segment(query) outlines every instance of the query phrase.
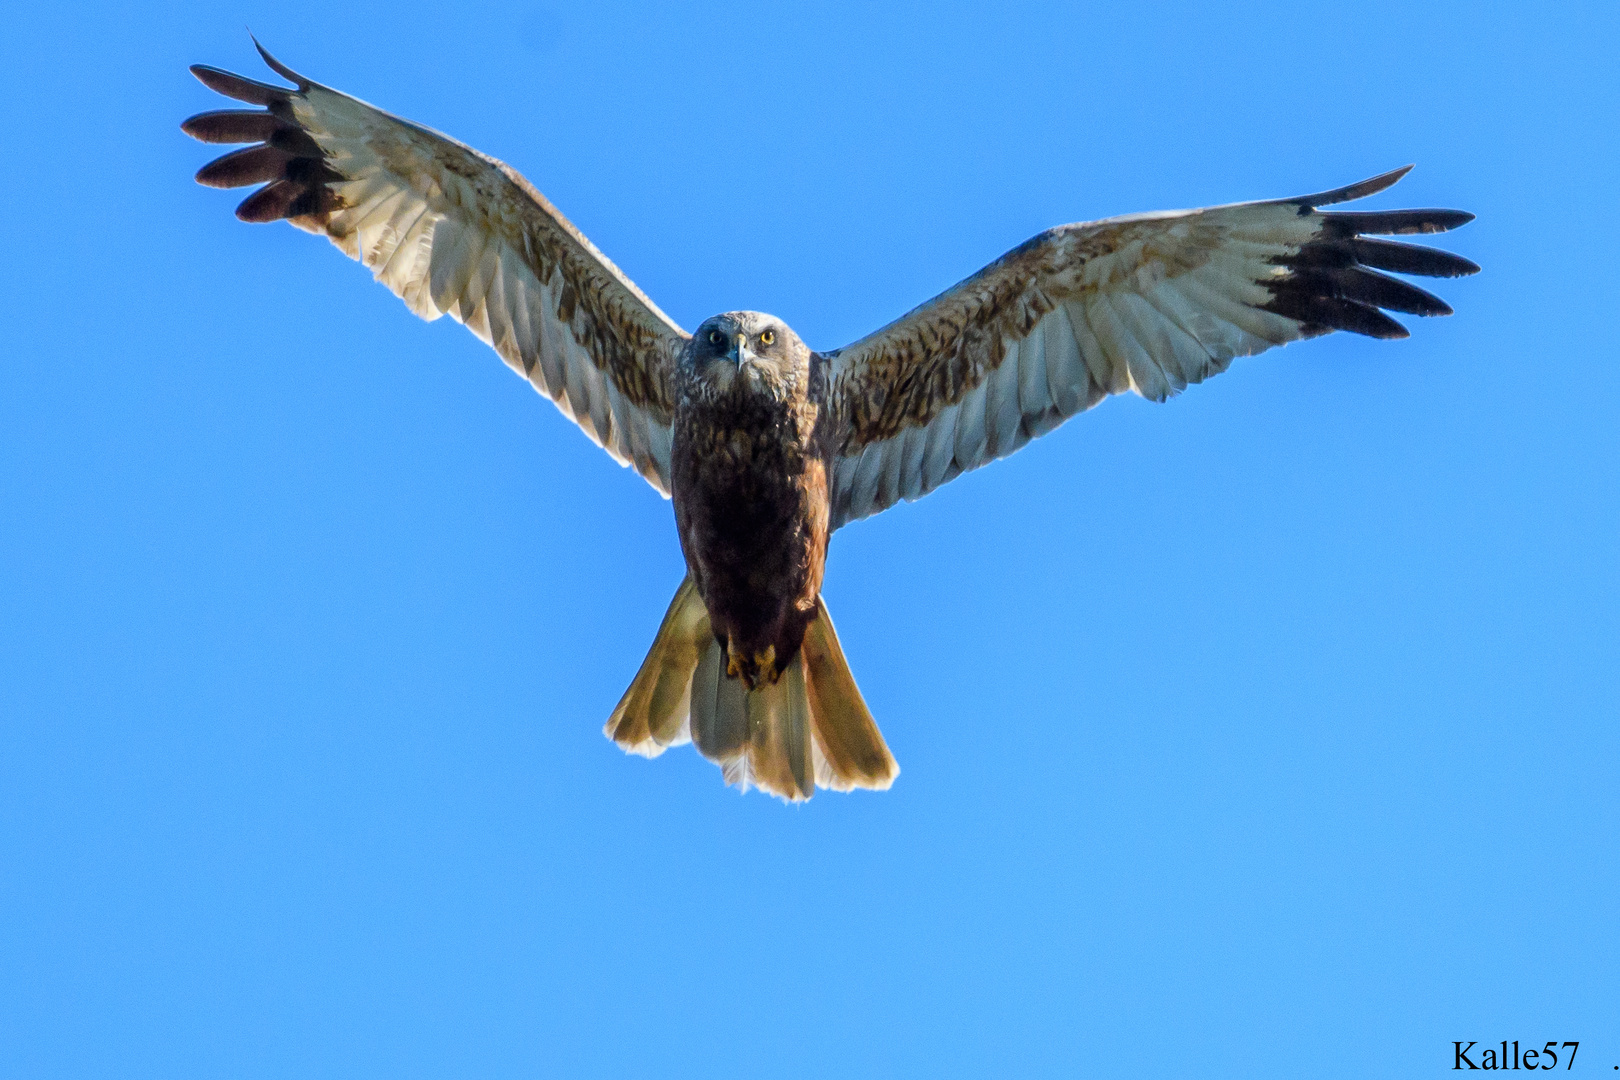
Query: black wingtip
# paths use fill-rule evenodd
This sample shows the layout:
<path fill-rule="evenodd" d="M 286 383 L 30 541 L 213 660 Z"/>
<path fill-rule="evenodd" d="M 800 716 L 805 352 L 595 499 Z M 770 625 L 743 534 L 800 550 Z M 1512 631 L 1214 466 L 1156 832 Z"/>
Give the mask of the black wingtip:
<path fill-rule="evenodd" d="M 220 188 L 233 188 L 274 181 L 282 178 L 292 155 L 274 147 L 261 144 L 233 151 L 203 166 L 194 177 L 196 181 L 205 186 Z"/>
<path fill-rule="evenodd" d="M 1363 234 L 1388 235 L 1430 234 L 1450 231 L 1467 224 L 1475 219 L 1475 215 L 1466 211 L 1434 208 L 1381 212 L 1330 212 L 1323 215 L 1325 231 L 1335 235 L 1344 236 Z"/>
<path fill-rule="evenodd" d="M 254 110 L 214 110 L 195 115 L 182 122 L 181 130 L 193 138 L 206 143 L 240 143 L 269 142 L 284 129 L 282 122 L 271 113 Z"/>
<path fill-rule="evenodd" d="M 1286 199 L 1280 201 L 1311 209 L 1321 206 L 1359 199 L 1382 191 L 1394 185 L 1411 171 L 1416 165 L 1410 164 L 1353 184 L 1323 192 Z"/>
<path fill-rule="evenodd" d="M 266 64 L 279 75 L 296 85 L 300 93 L 306 92 L 312 88 L 321 87 L 319 83 L 300 74 L 275 58 L 249 30 L 249 36 L 254 46 Z"/>
<path fill-rule="evenodd" d="M 281 63 L 263 46 L 250 30 L 249 35 L 254 46 L 266 64 L 279 75 L 298 86 L 301 92 L 310 89 L 312 82 Z"/>
<path fill-rule="evenodd" d="M 285 100 L 291 92 L 285 88 L 258 82 L 219 68 L 201 64 L 192 64 L 188 70 L 208 88 L 228 97 L 261 106 L 268 106 Z"/>

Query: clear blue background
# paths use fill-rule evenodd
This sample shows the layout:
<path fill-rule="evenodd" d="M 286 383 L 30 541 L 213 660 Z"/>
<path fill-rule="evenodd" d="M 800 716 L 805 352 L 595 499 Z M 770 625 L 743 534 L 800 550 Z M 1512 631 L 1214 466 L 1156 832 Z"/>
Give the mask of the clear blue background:
<path fill-rule="evenodd" d="M 948 5 L 646 9 L 474 1 L 448 4 L 15 5 L 0 36 L 7 316 L 0 376 L 0 1075 L 32 1078 L 1436 1075 L 1452 1067 L 1451 1040 L 1583 1040 L 1577 1069 L 1606 1076 L 1620 1060 L 1619 507 L 1615 228 L 1618 19 L 1613 5 Z M 178 132 L 182 117 L 224 104 L 184 72 L 195 61 L 261 74 L 243 23 L 297 69 L 510 160 L 683 325 L 736 306 L 776 312 L 822 349 L 852 341 L 1049 225 L 1104 215 L 1319 191 L 1415 160 L 1420 168 L 1373 206 L 1461 206 L 1480 220 L 1444 241 L 1487 271 L 1438 287 L 1459 311 L 1391 344 L 1341 335 L 1254 358 L 1165 406 L 1115 399 L 1015 456 L 836 537 L 825 590 L 857 676 L 904 769 L 888 794 L 820 795 L 802 809 L 733 791 L 688 747 L 652 762 L 626 757 L 600 735 L 682 573 L 669 505 L 612 462 L 450 320 L 426 326 L 327 244 L 289 228 L 239 225 L 232 196 L 190 182 L 211 152 Z"/>

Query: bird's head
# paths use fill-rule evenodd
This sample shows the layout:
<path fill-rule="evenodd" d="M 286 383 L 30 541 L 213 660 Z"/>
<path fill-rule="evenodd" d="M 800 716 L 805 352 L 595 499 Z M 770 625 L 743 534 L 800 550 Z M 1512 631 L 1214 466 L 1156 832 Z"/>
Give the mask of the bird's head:
<path fill-rule="evenodd" d="M 707 319 L 696 331 L 688 344 L 681 363 L 699 391 L 716 397 L 734 394 L 758 395 L 782 401 L 804 392 L 810 365 L 810 351 L 790 328 L 774 317 L 758 312 L 730 312 Z"/>

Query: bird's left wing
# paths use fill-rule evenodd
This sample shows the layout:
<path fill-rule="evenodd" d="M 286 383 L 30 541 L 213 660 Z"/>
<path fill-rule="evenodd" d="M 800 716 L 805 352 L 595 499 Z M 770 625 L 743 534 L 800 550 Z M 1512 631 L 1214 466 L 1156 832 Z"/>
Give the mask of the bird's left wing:
<path fill-rule="evenodd" d="M 462 144 L 302 77 L 259 48 L 266 62 L 296 88 L 279 88 L 200 64 L 190 69 L 202 83 L 227 96 L 265 108 L 204 113 L 184 122 L 184 131 L 207 143 L 256 143 L 211 162 L 196 175 L 199 182 L 221 188 L 268 182 L 239 205 L 237 217 L 253 223 L 284 219 L 305 230 L 326 235 L 345 253 L 360 261 L 424 320 L 448 314 L 466 325 L 619 462 L 630 465 L 667 497 L 673 408 L 671 372 L 687 336 L 515 170 Z"/>
<path fill-rule="evenodd" d="M 1234 357 L 1340 329 L 1380 338 L 1406 337 L 1407 330 L 1379 309 L 1434 316 L 1452 311 L 1441 299 L 1380 271 L 1447 277 L 1475 273 L 1479 267 L 1451 253 L 1364 235 L 1434 233 L 1466 224 L 1474 215 L 1448 209 L 1324 214 L 1317 207 L 1374 194 L 1401 179 L 1408 167 L 1345 188 L 1291 199 L 1122 217 L 1050 229 L 885 328 L 827 357 L 836 450 L 830 495 L 833 528 L 927 493 L 956 476 L 1012 452 L 1109 395 L 1129 391 L 1159 402 L 1226 368 Z"/>

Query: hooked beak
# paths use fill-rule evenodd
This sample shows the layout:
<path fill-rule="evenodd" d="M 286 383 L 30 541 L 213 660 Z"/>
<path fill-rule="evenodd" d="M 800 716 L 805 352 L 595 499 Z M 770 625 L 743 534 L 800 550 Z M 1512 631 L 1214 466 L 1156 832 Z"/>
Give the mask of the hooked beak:
<path fill-rule="evenodd" d="M 739 332 L 734 335 L 734 341 L 736 361 L 740 368 L 748 358 L 746 342 L 746 333 Z"/>

